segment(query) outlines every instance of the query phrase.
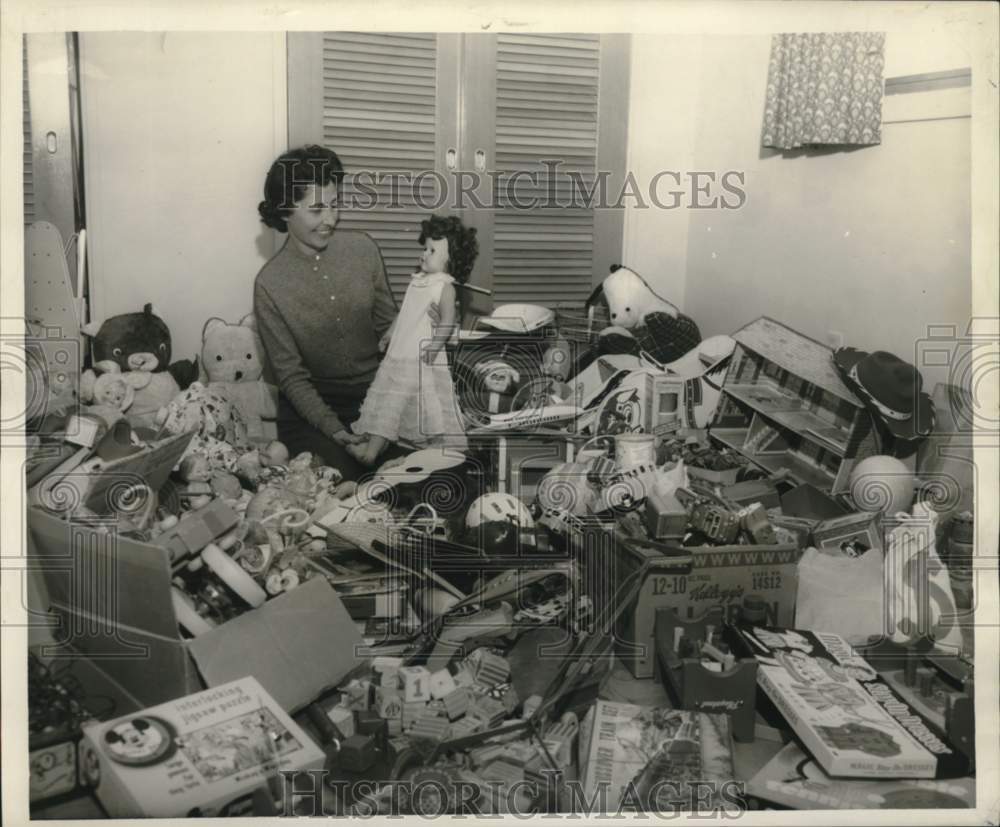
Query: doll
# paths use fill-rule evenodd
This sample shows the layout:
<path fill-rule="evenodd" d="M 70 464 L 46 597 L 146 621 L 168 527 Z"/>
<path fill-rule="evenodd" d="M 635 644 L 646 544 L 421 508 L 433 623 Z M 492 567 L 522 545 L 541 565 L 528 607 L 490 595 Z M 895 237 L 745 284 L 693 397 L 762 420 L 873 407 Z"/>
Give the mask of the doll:
<path fill-rule="evenodd" d="M 406 440 L 420 446 L 449 437 L 465 441 L 445 349 L 455 325 L 455 283 L 464 284 L 479 252 L 475 229 L 465 227 L 457 217 L 432 216 L 422 222 L 419 243 L 424 246 L 419 269 L 411 278 L 400 312 L 380 344 L 386 355 L 367 394 L 358 419 L 352 426 L 354 433 L 366 435 L 361 442 L 346 447 L 360 463 L 372 466 L 390 441 Z M 436 306 L 437 324 L 433 322 L 429 309 Z"/>

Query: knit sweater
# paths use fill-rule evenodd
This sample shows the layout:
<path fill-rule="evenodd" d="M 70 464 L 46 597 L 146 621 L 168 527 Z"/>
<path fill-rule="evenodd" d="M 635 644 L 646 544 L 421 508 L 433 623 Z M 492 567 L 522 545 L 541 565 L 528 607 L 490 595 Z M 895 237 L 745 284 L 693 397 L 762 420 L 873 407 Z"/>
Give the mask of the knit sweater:
<path fill-rule="evenodd" d="M 324 401 L 322 395 L 336 395 L 339 387 L 371 384 L 379 363 L 378 343 L 397 313 L 378 246 L 367 234 L 359 231 L 336 229 L 324 251 L 307 255 L 290 239 L 256 276 L 254 291 L 254 310 L 262 343 L 279 388 L 303 419 L 329 437 L 346 427 Z"/>

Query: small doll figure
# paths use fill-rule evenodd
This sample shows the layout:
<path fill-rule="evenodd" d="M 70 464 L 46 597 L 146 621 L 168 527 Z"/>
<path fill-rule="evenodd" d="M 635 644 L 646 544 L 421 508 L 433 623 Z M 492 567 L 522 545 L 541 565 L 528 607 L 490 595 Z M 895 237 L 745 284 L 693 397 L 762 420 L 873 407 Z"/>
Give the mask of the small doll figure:
<path fill-rule="evenodd" d="M 373 465 L 388 443 L 404 439 L 419 445 L 426 445 L 445 437 L 461 437 L 464 433 L 444 348 L 455 327 L 455 283 L 465 283 L 479 254 L 475 228 L 465 228 L 458 218 L 433 215 L 422 222 L 419 243 L 424 246 L 419 269 L 412 277 L 398 316 L 380 344 L 386 353 L 352 429 L 367 438 L 346 448 L 362 464 Z M 437 323 L 432 318 L 431 307 L 436 309 Z"/>

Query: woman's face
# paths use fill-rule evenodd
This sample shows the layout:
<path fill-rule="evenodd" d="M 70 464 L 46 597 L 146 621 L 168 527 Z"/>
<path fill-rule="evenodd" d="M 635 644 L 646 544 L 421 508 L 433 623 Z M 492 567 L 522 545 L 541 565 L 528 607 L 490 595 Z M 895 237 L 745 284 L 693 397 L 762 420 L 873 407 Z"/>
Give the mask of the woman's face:
<path fill-rule="evenodd" d="M 302 196 L 286 219 L 289 235 L 304 253 L 310 254 L 324 250 L 327 246 L 339 217 L 337 185 L 333 182 L 319 187 L 313 184 L 307 186 Z"/>

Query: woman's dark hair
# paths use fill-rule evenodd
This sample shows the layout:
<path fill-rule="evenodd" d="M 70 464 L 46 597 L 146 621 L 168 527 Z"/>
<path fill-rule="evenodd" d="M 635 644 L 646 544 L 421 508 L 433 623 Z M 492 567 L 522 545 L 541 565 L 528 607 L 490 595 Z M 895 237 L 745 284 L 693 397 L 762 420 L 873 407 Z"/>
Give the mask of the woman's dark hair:
<path fill-rule="evenodd" d="M 464 283 L 468 278 L 472 270 L 479 251 L 475 228 L 466 228 L 458 217 L 432 215 L 430 218 L 422 221 L 419 242 L 422 246 L 428 238 L 435 240 L 448 239 L 448 272 L 458 283 Z"/>
<path fill-rule="evenodd" d="M 265 225 L 281 232 L 287 232 L 286 217 L 302 198 L 308 185 L 320 187 L 333 182 L 339 188 L 344 175 L 343 165 L 335 152 L 318 145 L 310 145 L 286 152 L 274 161 L 266 177 L 264 188 L 264 199 L 258 206 L 258 211 Z"/>

